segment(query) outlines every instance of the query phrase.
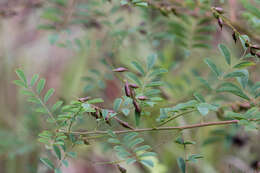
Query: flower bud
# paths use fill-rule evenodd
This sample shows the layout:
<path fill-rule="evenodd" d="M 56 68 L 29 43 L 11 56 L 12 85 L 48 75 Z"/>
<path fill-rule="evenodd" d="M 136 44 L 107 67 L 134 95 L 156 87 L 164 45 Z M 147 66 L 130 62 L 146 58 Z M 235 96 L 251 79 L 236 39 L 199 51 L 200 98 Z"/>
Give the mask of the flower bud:
<path fill-rule="evenodd" d="M 223 14 L 224 12 L 223 8 L 219 7 L 216 7 L 214 8 L 218 13 Z"/>
<path fill-rule="evenodd" d="M 232 35 L 232 37 L 235 43 L 236 43 L 237 39 L 237 35 L 235 31 L 234 31 Z"/>
<path fill-rule="evenodd" d="M 129 84 L 126 80 L 124 88 L 125 89 L 125 93 L 127 97 L 131 97 L 131 91 L 129 85 Z"/>
<path fill-rule="evenodd" d="M 218 23 L 222 31 L 223 24 L 223 22 L 222 18 L 219 17 L 218 19 Z"/>
<path fill-rule="evenodd" d="M 139 88 L 139 86 L 133 83 L 130 83 L 129 85 L 130 87 L 135 89 L 138 88 Z"/>
<path fill-rule="evenodd" d="M 143 101 L 144 100 L 148 100 L 148 97 L 144 96 L 140 96 L 136 98 Z"/>
<path fill-rule="evenodd" d="M 141 113 L 141 109 L 139 105 L 136 100 L 133 100 L 133 104 L 135 108 L 135 111 L 139 113 Z"/>
<path fill-rule="evenodd" d="M 113 70 L 115 72 L 123 72 L 128 71 L 128 69 L 123 67 L 120 67 Z"/>

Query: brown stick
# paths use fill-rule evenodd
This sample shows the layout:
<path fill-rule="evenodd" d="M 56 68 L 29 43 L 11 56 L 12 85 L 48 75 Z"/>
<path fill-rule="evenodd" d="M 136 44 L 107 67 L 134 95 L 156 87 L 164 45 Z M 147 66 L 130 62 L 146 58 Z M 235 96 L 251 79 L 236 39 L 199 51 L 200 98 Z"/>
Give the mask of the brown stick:
<path fill-rule="evenodd" d="M 197 124 L 181 126 L 174 126 L 166 127 L 150 128 L 146 128 L 130 130 L 126 130 L 114 131 L 115 134 L 120 134 L 132 132 L 145 132 L 154 131 L 171 130 L 180 130 L 196 128 L 210 126 L 220 125 L 235 124 L 239 122 L 239 120 L 229 120 L 225 121 L 211 122 Z M 100 134 L 107 134 L 107 131 L 87 131 L 83 132 L 71 132 L 69 133 L 81 135 Z M 67 133 L 67 132 L 63 130 L 59 130 L 60 132 Z"/>

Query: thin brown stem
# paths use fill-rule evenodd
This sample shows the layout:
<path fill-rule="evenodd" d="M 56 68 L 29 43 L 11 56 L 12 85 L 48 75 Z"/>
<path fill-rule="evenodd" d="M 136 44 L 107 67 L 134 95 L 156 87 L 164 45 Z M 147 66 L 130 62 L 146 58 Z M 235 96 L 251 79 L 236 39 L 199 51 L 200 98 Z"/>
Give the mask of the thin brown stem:
<path fill-rule="evenodd" d="M 190 125 L 180 126 L 161 127 L 155 128 L 146 128 L 130 130 L 124 130 L 114 131 L 115 134 L 122 134 L 132 132 L 146 132 L 157 131 L 174 130 L 181 130 L 197 128 L 202 127 L 212 126 L 221 125 L 236 124 L 240 121 L 238 120 L 228 120 L 224 121 L 211 122 L 195 124 Z M 107 134 L 107 131 L 87 131 L 83 132 L 69 132 L 73 134 L 83 135 L 100 134 Z M 66 131 L 62 130 L 60 130 L 60 132 L 67 133 Z"/>

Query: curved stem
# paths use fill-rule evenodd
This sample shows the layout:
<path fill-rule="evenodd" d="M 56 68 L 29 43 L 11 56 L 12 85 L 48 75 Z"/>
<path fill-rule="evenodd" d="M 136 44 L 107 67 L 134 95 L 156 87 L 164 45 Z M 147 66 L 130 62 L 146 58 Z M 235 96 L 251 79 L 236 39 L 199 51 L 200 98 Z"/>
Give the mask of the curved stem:
<path fill-rule="evenodd" d="M 192 125 L 178 126 L 160 127 L 154 128 L 146 128 L 130 130 L 124 130 L 114 131 L 115 134 L 122 134 L 132 132 L 146 132 L 157 131 L 174 130 L 182 130 L 195 128 L 211 126 L 220 125 L 236 124 L 240 121 L 238 120 L 227 120 L 225 121 L 209 122 L 205 123 L 193 124 Z M 107 131 L 86 131 L 84 132 L 69 132 L 72 134 L 84 135 L 99 134 L 107 134 Z M 60 132 L 67 133 L 67 131 L 63 130 L 59 130 Z"/>

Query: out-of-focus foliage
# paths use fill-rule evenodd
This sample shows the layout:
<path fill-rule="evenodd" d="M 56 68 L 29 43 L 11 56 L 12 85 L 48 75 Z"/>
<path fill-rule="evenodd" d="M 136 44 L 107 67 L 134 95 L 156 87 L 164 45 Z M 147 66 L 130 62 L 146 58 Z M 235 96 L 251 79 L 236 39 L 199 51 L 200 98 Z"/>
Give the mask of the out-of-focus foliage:
<path fill-rule="evenodd" d="M 0 62 L 0 108 L 1 112 L 0 121 L 0 172 L 8 173 L 17 172 L 53 172 L 57 173 L 76 172 L 154 172 L 158 173 L 179 172 L 253 172 L 259 170 L 260 163 L 258 142 L 259 138 L 258 131 L 260 115 L 259 106 L 259 75 L 260 39 L 259 35 L 260 7 L 259 0 L 225 0 L 220 1 L 196 0 L 63 0 L 30 1 L 21 0 L 19 1 L 4 1 L 0 3 L 1 29 Z"/>

